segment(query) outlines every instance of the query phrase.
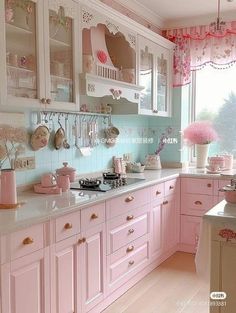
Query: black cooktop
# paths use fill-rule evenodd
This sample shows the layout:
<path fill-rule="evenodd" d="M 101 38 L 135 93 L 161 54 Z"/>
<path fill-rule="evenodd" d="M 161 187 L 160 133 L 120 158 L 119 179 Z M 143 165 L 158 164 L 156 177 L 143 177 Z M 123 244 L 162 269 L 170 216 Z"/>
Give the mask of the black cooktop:
<path fill-rule="evenodd" d="M 140 182 L 141 181 L 145 179 L 139 178 L 131 178 L 123 177 L 118 174 L 110 173 L 105 173 L 104 172 L 103 177 L 95 178 L 89 178 L 91 179 L 85 178 L 81 179 L 77 182 L 71 183 L 70 189 L 79 190 L 93 191 L 102 192 L 106 192 L 110 190 L 119 188 L 123 186 L 129 185 Z"/>

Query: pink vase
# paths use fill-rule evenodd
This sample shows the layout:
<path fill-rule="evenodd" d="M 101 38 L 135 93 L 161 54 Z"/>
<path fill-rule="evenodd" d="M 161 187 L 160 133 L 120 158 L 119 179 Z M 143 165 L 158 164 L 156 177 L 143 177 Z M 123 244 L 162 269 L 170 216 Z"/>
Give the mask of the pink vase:
<path fill-rule="evenodd" d="M 5 169 L 1 171 L 0 181 L 1 180 L 0 199 L 2 204 L 17 204 L 17 200 L 16 183 L 16 178 L 15 171 L 11 169 Z"/>

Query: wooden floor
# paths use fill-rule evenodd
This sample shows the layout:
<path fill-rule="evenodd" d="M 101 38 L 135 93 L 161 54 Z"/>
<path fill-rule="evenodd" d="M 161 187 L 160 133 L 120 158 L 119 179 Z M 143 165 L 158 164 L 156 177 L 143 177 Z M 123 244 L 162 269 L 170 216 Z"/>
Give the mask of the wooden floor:
<path fill-rule="evenodd" d="M 204 285 L 204 283 L 200 281 L 195 272 L 194 257 L 192 254 L 178 252 L 163 263 L 156 269 L 138 283 L 104 311 L 103 313 L 209 313 L 207 302 L 209 298 L 209 293 L 208 286 Z"/>

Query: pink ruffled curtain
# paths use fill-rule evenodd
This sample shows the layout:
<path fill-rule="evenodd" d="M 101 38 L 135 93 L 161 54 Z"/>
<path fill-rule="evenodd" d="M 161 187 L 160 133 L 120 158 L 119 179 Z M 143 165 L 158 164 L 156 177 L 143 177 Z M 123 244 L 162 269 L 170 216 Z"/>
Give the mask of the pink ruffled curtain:
<path fill-rule="evenodd" d="M 187 28 L 167 30 L 165 33 L 166 38 L 167 38 L 176 44 L 174 55 L 174 74 L 173 83 L 174 87 L 186 85 L 191 82 L 191 71 L 200 69 L 207 64 L 209 64 L 217 68 L 222 69 L 230 66 L 236 62 L 236 21 L 234 22 L 229 22 L 224 26 L 224 30 L 222 33 L 218 32 L 218 33 L 213 32 L 210 26 L 202 26 Z"/>

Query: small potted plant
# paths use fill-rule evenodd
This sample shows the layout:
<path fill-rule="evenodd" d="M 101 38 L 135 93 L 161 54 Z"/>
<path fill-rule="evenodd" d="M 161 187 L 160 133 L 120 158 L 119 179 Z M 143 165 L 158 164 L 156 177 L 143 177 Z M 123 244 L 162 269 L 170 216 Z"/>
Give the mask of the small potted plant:
<path fill-rule="evenodd" d="M 164 130 L 166 131 L 162 133 L 159 143 L 155 152 L 155 154 L 151 155 L 147 155 L 146 159 L 145 160 L 145 169 L 160 169 L 162 168 L 160 158 L 160 152 L 164 149 L 165 145 L 173 130 L 173 128 L 172 127 L 168 127 Z"/>
<path fill-rule="evenodd" d="M 183 132 L 183 137 L 189 145 L 196 145 L 196 167 L 198 168 L 202 168 L 206 166 L 209 147 L 210 143 L 217 140 L 218 136 L 210 121 L 196 121 L 189 125 Z"/>

